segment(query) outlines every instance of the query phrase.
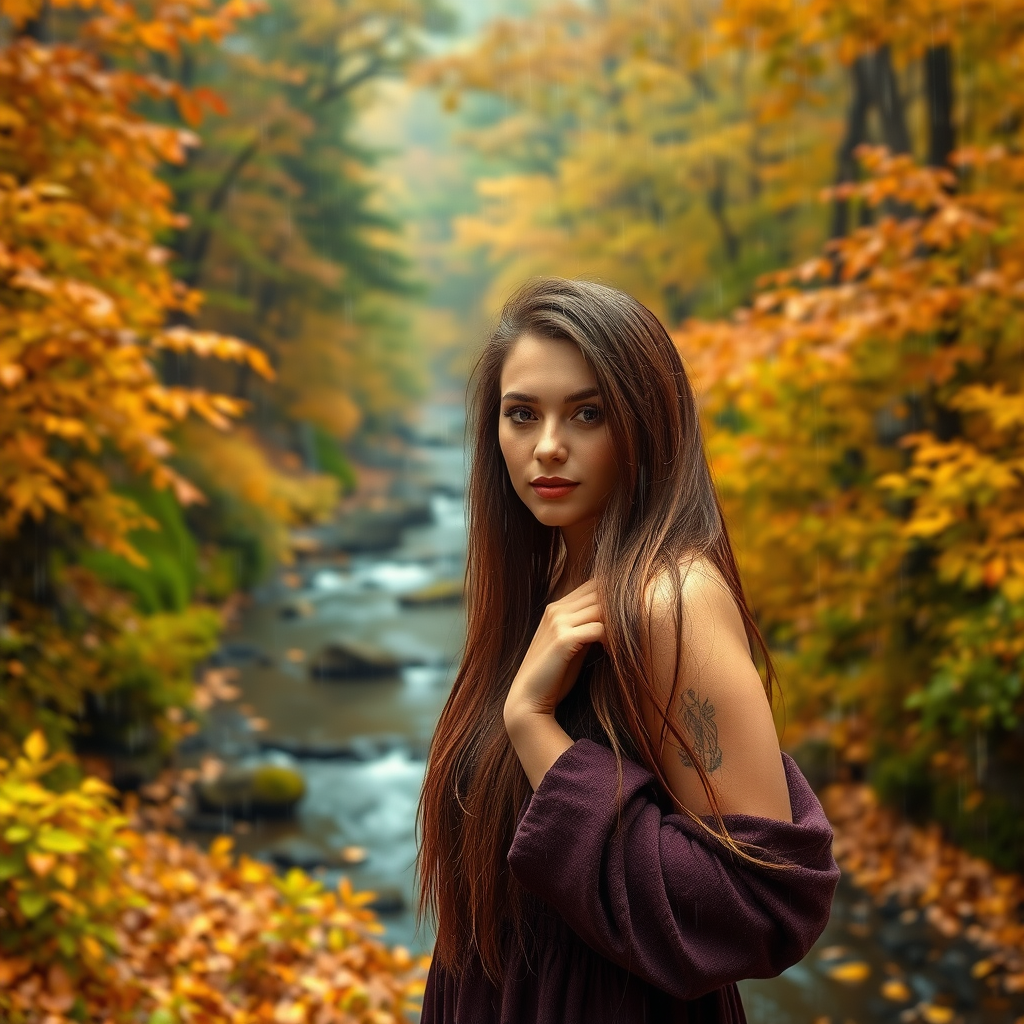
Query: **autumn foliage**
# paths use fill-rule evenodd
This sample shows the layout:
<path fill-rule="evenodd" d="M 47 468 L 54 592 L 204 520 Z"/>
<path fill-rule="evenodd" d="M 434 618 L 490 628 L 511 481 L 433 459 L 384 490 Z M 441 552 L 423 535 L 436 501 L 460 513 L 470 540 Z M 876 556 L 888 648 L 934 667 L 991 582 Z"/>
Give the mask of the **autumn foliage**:
<path fill-rule="evenodd" d="M 230 838 L 218 839 L 208 853 L 161 833 L 138 833 L 116 810 L 109 787 L 92 777 L 59 794 L 44 784 L 60 758 L 48 757 L 42 733 L 34 732 L 14 761 L 0 760 L 0 1014 L 8 1024 L 94 1020 L 156 1024 L 230 1021 L 234 1024 L 383 1024 L 403 1020 L 408 1001 L 421 990 L 422 965 L 401 948 L 387 949 L 374 936 L 381 928 L 364 904 L 372 897 L 353 893 L 346 880 L 333 893 L 295 869 L 281 878 L 267 865 L 232 855 Z"/>
<path fill-rule="evenodd" d="M 194 712 L 193 670 L 215 647 L 222 620 L 215 608 L 191 604 L 190 566 L 174 564 L 176 593 L 161 595 L 159 547 L 138 540 L 162 525 L 184 530 L 178 505 L 207 500 L 182 470 L 174 446 L 188 417 L 222 433 L 246 406 L 239 398 L 166 374 L 176 361 L 215 360 L 269 379 L 274 376 L 265 353 L 229 335 L 193 328 L 202 296 L 175 278 L 167 242 L 184 227 L 163 174 L 200 141 L 189 129 L 155 122 L 145 113 L 162 104 L 191 125 L 224 105 L 212 89 L 187 87 L 146 67 L 148 59 L 174 59 L 184 48 L 218 44 L 258 7 L 243 0 L 124 4 L 108 0 L 0 0 L 0 280 L 0 541 L 5 551 L 0 589 L 0 820 L 0 1017 L 11 1024 L 92 1020 L 112 1022 L 375 1022 L 401 1020 L 418 969 L 407 953 L 379 945 L 373 915 L 344 883 L 334 893 L 297 871 L 279 879 L 268 866 L 231 856 L 230 840 L 219 840 L 208 854 L 159 831 L 140 832 L 118 809 L 115 790 L 82 773 L 66 751 L 48 758 L 48 749 L 83 743 L 141 747 L 160 760 Z M 279 516 L 318 514 L 336 498 L 337 484 L 324 478 L 313 496 L 283 474 L 269 474 L 254 502 L 274 503 Z M 134 578 L 116 563 L 149 575 L 150 608 L 127 586 L 111 586 Z M 257 463 L 249 478 L 259 477 L 261 453 L 252 445 L 241 457 Z M 177 563 L 196 557 L 194 543 L 177 545 Z M 143 507 L 167 512 L 160 524 Z M 175 494 L 169 507 L 153 495 Z"/>
<path fill-rule="evenodd" d="M 713 464 L 753 605 L 777 657 L 785 702 L 777 714 L 785 743 L 854 777 L 869 777 L 882 795 L 921 819 L 941 821 L 949 836 L 1007 868 L 1022 867 L 1021 732 L 1024 721 L 1024 372 L 1020 344 L 1024 274 L 1020 79 L 1013 71 L 1024 44 L 1024 6 L 1015 0 L 935 0 L 860 4 L 791 0 L 733 0 L 672 4 L 611 0 L 603 5 L 553 4 L 526 24 L 510 19 L 493 23 L 475 48 L 433 60 L 421 72 L 452 108 L 479 91 L 502 97 L 503 111 L 470 139 L 480 151 L 505 154 L 508 172 L 481 181 L 478 211 L 456 222 L 458 243 L 491 259 L 498 291 L 530 272 L 595 275 L 636 294 L 666 319 L 701 391 Z"/>

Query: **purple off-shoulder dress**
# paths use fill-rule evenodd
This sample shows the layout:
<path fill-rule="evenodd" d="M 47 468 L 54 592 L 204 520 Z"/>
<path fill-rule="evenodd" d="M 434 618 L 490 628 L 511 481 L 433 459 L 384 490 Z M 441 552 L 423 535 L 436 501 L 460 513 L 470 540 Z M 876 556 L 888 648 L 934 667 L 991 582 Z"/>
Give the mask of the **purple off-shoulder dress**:
<path fill-rule="evenodd" d="M 428 976 L 421 1024 L 741 1024 L 746 1020 L 735 983 L 740 979 L 772 977 L 802 959 L 826 925 L 839 872 L 831 852 L 832 830 L 818 801 L 792 758 L 783 754 L 794 822 L 745 815 L 724 816 L 732 838 L 754 844 L 796 866 L 783 872 L 749 865 L 706 837 L 692 819 L 663 810 L 652 774 L 632 761 L 624 761 L 621 826 L 617 828 L 615 758 L 607 747 L 584 737 L 558 757 L 524 807 L 508 857 L 511 872 L 536 899 L 528 953 L 512 953 L 501 988 L 486 980 L 477 957 L 457 976 L 434 964 Z"/>

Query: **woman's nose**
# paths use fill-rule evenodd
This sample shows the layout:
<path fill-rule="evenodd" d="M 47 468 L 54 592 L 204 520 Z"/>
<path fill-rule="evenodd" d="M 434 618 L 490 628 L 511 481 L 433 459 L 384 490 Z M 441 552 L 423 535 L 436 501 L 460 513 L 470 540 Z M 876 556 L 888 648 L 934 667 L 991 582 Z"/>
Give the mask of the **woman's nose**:
<path fill-rule="evenodd" d="M 567 450 L 558 420 L 546 420 L 535 448 L 535 456 L 540 462 L 553 461 L 564 462 L 567 456 Z"/>

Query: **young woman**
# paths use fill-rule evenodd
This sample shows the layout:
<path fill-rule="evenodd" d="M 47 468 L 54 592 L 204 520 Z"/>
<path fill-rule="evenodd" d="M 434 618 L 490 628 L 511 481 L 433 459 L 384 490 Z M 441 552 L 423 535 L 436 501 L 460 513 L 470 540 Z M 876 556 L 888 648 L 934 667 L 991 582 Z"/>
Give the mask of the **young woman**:
<path fill-rule="evenodd" d="M 746 602 L 703 449 L 696 402 L 675 347 L 657 318 L 629 296 L 598 284 L 547 278 L 528 284 L 508 302 L 477 366 L 472 412 L 473 457 L 469 483 L 468 628 L 464 659 L 433 739 L 420 809 L 420 908 L 437 922 L 437 941 L 424 999 L 423 1024 L 579 1024 L 744 1021 L 736 980 L 775 975 L 802 958 L 825 925 L 838 877 L 827 818 L 793 761 L 780 752 L 771 712 L 771 662 Z M 764 685 L 751 651 L 764 663 Z"/>

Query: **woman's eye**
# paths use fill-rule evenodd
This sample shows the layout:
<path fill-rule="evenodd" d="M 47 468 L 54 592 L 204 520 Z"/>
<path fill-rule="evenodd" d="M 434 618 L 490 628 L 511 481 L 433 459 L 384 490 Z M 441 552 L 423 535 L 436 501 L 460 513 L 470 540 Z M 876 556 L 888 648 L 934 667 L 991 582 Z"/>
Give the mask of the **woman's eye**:
<path fill-rule="evenodd" d="M 523 423 L 528 421 L 532 416 L 532 411 L 525 407 L 513 407 L 505 410 L 504 415 L 509 418 L 515 423 Z"/>
<path fill-rule="evenodd" d="M 585 423 L 589 424 L 599 422 L 602 417 L 602 410 L 597 406 L 589 405 L 583 407 L 576 412 L 575 416 Z"/>

